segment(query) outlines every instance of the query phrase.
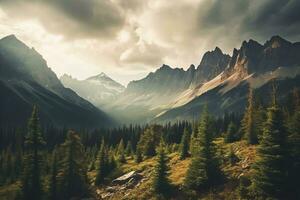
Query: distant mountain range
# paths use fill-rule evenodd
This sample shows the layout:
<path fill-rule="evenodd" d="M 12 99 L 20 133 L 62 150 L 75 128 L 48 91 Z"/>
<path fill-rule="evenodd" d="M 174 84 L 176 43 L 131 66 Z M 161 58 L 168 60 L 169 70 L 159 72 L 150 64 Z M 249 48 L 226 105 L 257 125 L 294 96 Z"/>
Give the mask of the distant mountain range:
<path fill-rule="evenodd" d="M 101 74 L 94 76 L 88 78 L 84 80 L 78 80 L 74 78 L 73 78 L 69 75 L 64 74 L 60 79 L 64 86 L 73 89 L 77 94 L 86 99 L 98 107 L 102 107 L 106 105 L 112 101 L 116 100 L 116 97 L 125 90 L 125 87 L 119 83 L 113 80 L 105 74 L 101 72 Z"/>
<path fill-rule="evenodd" d="M 208 104 L 210 111 L 216 115 L 221 115 L 225 112 L 241 112 L 244 110 L 249 86 L 255 88 L 258 93 L 263 91 L 262 96 L 269 95 L 270 92 L 268 88 L 272 79 L 275 79 L 279 85 L 279 94 L 280 98 L 284 98 L 293 87 L 299 87 L 300 61 L 300 42 L 292 43 L 278 36 L 274 36 L 263 45 L 253 40 L 244 41 L 239 49 L 234 49 L 231 57 L 225 54 L 217 47 L 212 51 L 206 52 L 197 68 L 192 64 L 187 70 L 176 68 L 172 68 L 165 65 L 141 80 L 130 82 L 124 92 L 120 94 L 116 101 L 111 103 L 110 111 L 113 113 L 126 113 L 130 116 L 132 120 L 164 122 L 172 121 L 193 119 L 197 118 L 204 104 Z M 125 119 L 127 116 L 120 116 Z"/>
<path fill-rule="evenodd" d="M 50 124 L 61 127 L 63 126 L 77 128 L 89 128 L 111 126 L 114 122 L 109 116 L 84 99 L 79 96 L 72 90 L 64 87 L 53 71 L 48 67 L 46 62 L 38 52 L 32 48 L 28 47 L 13 35 L 10 35 L 0 40 L 0 91 L 1 96 L 0 101 L 0 125 L 7 127 L 13 126 L 13 127 L 26 125 L 28 117 L 30 116 L 33 105 L 36 104 L 40 111 L 40 117 L 43 124 Z"/>
<path fill-rule="evenodd" d="M 197 119 L 204 105 L 208 105 L 210 113 L 221 116 L 225 112 L 243 112 L 246 104 L 246 99 L 249 87 L 255 88 L 255 93 L 259 93 L 263 102 L 267 102 L 270 92 L 270 85 L 275 82 L 278 87 L 278 100 L 284 100 L 292 89 L 300 86 L 300 42 L 292 43 L 278 36 L 274 36 L 262 45 L 254 40 L 244 41 L 239 49 L 234 49 L 231 56 L 223 53 L 221 49 L 217 47 L 212 51 L 206 52 L 197 66 L 191 65 L 188 69 L 174 68 L 164 64 L 154 72 L 149 73 L 145 78 L 130 82 L 126 88 L 103 73 L 84 80 L 78 80 L 68 75 L 63 75 L 59 80 L 47 65 L 45 60 L 35 50 L 28 47 L 14 36 L 9 36 L 0 40 L 0 85 L 1 93 L 0 106 L 1 110 L 0 119 L 2 124 L 21 124 L 28 118 L 33 104 L 37 104 L 41 111 L 41 118 L 45 122 L 60 126 L 67 125 L 78 127 L 89 127 L 110 126 L 115 122 L 101 110 L 104 110 L 120 123 L 167 122 L 181 120 Z"/>

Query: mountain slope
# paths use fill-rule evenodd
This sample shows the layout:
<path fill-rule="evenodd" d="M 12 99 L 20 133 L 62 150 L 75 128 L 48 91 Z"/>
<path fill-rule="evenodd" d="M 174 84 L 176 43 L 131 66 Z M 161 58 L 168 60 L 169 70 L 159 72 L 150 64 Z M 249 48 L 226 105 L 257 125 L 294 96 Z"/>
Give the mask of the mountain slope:
<path fill-rule="evenodd" d="M 78 80 L 68 75 L 64 74 L 60 79 L 64 86 L 70 88 L 80 95 L 82 97 L 88 100 L 98 107 L 102 107 L 106 105 L 108 103 L 114 100 L 117 96 L 119 94 L 124 91 L 125 87 L 119 83 L 113 80 L 105 74 L 101 72 L 101 74 L 91 77 L 90 77 L 85 80 Z"/>
<path fill-rule="evenodd" d="M 40 117 L 43 124 L 52 124 L 57 126 L 80 127 L 87 127 L 92 128 L 112 125 L 113 121 L 106 114 L 95 107 L 90 103 L 80 97 L 73 91 L 64 87 L 55 74 L 47 65 L 46 61 L 35 50 L 28 47 L 14 36 L 10 35 L 0 40 L 0 82 L 1 94 L 0 107 L 1 111 L 0 116 L 1 125 L 6 126 L 21 126 L 27 123 L 26 121 L 30 114 L 33 104 L 37 104 L 40 109 Z"/>
<path fill-rule="evenodd" d="M 270 88 L 273 83 L 271 80 L 275 79 L 278 86 L 278 94 L 280 99 L 285 99 L 289 92 L 296 87 L 300 87 L 300 43 L 292 43 L 285 40 L 278 36 L 274 36 L 263 45 L 253 40 L 245 41 L 239 50 L 235 49 L 227 67 L 222 73 L 214 79 L 185 92 L 177 98 L 173 104 L 171 109 L 156 116 L 155 121 L 173 121 L 185 119 L 193 119 L 198 116 L 203 105 L 207 104 L 211 112 L 217 115 L 227 112 L 242 112 L 245 106 L 249 85 L 259 93 L 266 99 L 270 92 Z"/>
<path fill-rule="evenodd" d="M 217 46 L 215 50 L 205 53 L 197 69 L 193 64 L 186 70 L 179 68 L 172 68 L 168 65 L 164 65 L 144 78 L 140 80 L 130 82 L 124 92 L 120 94 L 116 100 L 110 104 L 105 108 L 116 115 L 114 116 L 121 118 L 122 120 L 127 119 L 132 122 L 140 122 L 151 121 L 155 115 L 170 108 L 170 104 L 183 93 L 188 90 L 206 82 L 212 79 L 224 70 L 230 60 L 230 56 L 222 53 L 222 52 Z M 123 112 L 125 116 L 121 116 Z"/>

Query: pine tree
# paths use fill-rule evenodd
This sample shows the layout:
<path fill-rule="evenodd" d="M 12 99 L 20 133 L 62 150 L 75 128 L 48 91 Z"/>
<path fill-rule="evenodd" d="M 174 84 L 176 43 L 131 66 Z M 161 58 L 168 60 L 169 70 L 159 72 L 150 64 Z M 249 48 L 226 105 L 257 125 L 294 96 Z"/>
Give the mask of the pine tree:
<path fill-rule="evenodd" d="M 87 169 L 84 152 L 83 151 L 83 146 L 80 139 L 79 135 L 73 131 L 69 131 L 67 137 L 65 141 L 61 146 L 63 157 L 57 177 L 57 180 L 59 188 L 59 199 L 66 199 L 86 197 L 87 193 Z"/>
<path fill-rule="evenodd" d="M 125 163 L 126 161 L 125 154 L 124 143 L 122 138 L 118 146 L 118 161 L 122 163 Z"/>
<path fill-rule="evenodd" d="M 130 140 L 129 142 L 128 140 L 125 152 L 126 156 L 131 156 L 131 155 L 133 152 L 133 148 Z"/>
<path fill-rule="evenodd" d="M 273 105 L 268 109 L 267 120 L 265 124 L 263 135 L 259 146 L 257 150 L 258 157 L 254 167 L 255 171 L 252 182 L 253 195 L 262 199 L 282 199 L 283 195 L 285 179 L 286 169 L 285 165 L 286 161 L 286 130 L 283 124 L 283 118 L 282 113 L 278 106 L 276 105 L 276 101 L 273 100 Z"/>
<path fill-rule="evenodd" d="M 298 92 L 294 91 L 294 98 L 296 102 L 294 104 L 294 113 L 292 117 L 291 121 L 289 124 L 289 135 L 288 139 L 289 153 L 289 162 L 287 163 L 290 163 L 288 172 L 289 192 L 290 195 L 292 199 L 300 199 L 300 190 L 299 186 L 300 174 L 300 125 L 300 105 L 299 96 Z"/>
<path fill-rule="evenodd" d="M 22 160 L 23 156 L 23 136 L 20 129 L 17 129 L 16 134 L 16 145 L 15 150 L 16 148 L 15 157 L 15 173 L 16 178 L 19 178 L 22 172 L 23 166 Z"/>
<path fill-rule="evenodd" d="M 254 112 L 255 112 L 254 107 L 254 102 L 253 91 L 250 87 L 248 98 L 248 106 L 246 109 L 242 123 L 242 128 L 247 139 L 248 144 L 256 144 L 258 143 L 257 132 L 255 125 Z"/>
<path fill-rule="evenodd" d="M 169 192 L 170 188 L 170 182 L 168 178 L 168 171 L 169 169 L 167 165 L 167 159 L 164 148 L 163 142 L 161 141 L 158 151 L 158 156 L 156 165 L 154 171 L 154 175 L 152 183 L 153 190 L 154 190 L 156 194 L 166 194 Z"/>
<path fill-rule="evenodd" d="M 228 127 L 225 137 L 224 141 L 226 142 L 224 143 L 230 143 L 234 142 L 235 138 L 235 134 L 236 128 L 235 124 L 232 122 L 231 122 Z"/>
<path fill-rule="evenodd" d="M 184 185 L 189 189 L 199 191 L 200 189 L 209 188 L 218 184 L 222 180 L 223 176 L 219 165 L 219 160 L 217 159 L 215 151 L 212 140 L 212 136 L 210 122 L 210 118 L 208 114 L 207 109 L 204 109 L 200 123 L 198 135 L 194 142 L 193 147 L 194 151 L 192 155 L 192 159 L 190 164 L 185 178 Z"/>
<path fill-rule="evenodd" d="M 49 186 L 49 200 L 56 200 L 58 198 L 57 193 L 57 180 L 58 168 L 58 164 L 57 151 L 58 150 L 54 149 L 52 155 L 52 159 L 51 174 Z"/>
<path fill-rule="evenodd" d="M 5 153 L 4 160 L 3 175 L 4 173 L 4 181 L 8 184 L 10 184 L 14 179 L 14 175 L 15 175 L 13 163 L 14 163 L 14 158 L 13 154 L 11 150 L 11 146 L 10 146 L 6 149 Z"/>
<path fill-rule="evenodd" d="M 101 144 L 98 154 L 96 162 L 96 168 L 97 172 L 96 174 L 95 185 L 99 185 L 103 183 L 105 177 L 105 173 L 107 169 L 106 156 L 105 143 L 103 138 Z"/>
<path fill-rule="evenodd" d="M 135 161 L 136 163 L 140 163 L 142 160 L 143 159 L 142 156 L 140 148 L 137 148 L 136 151 L 135 157 Z"/>
<path fill-rule="evenodd" d="M 198 146 L 195 144 L 195 142 L 198 136 L 198 127 L 195 125 L 193 125 L 193 129 L 192 134 L 190 138 L 190 145 L 189 150 L 192 156 L 194 153 L 194 147 Z"/>
<path fill-rule="evenodd" d="M 156 147 L 159 143 L 160 139 L 162 135 L 162 127 L 158 125 L 152 125 L 152 126 L 146 129 L 142 135 L 139 141 L 138 146 L 142 152 L 143 156 L 147 157 L 151 157 L 156 155 Z"/>
<path fill-rule="evenodd" d="M 180 145 L 180 159 L 182 159 L 182 160 L 186 158 L 189 154 L 189 133 L 186 127 L 184 130 L 184 133 L 183 133 Z"/>
<path fill-rule="evenodd" d="M 112 151 L 109 152 L 109 157 L 108 170 L 109 168 L 108 172 L 110 172 L 114 170 L 117 166 L 117 161 L 116 163 L 115 157 Z"/>
<path fill-rule="evenodd" d="M 41 151 L 45 144 L 45 142 L 42 136 L 41 131 L 38 114 L 38 109 L 34 105 L 31 117 L 28 124 L 28 132 L 25 141 L 25 152 L 24 159 L 23 164 L 24 162 L 24 167 L 22 177 L 22 198 L 25 200 L 38 200 L 42 199 L 43 193 L 41 177 L 42 173 L 42 166 L 43 158 L 41 154 Z"/>

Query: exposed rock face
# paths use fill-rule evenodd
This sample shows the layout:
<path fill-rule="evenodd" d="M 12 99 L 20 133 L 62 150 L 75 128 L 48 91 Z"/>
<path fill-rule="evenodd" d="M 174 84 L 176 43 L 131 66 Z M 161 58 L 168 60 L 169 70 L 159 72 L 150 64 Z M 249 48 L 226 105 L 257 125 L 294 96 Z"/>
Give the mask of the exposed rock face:
<path fill-rule="evenodd" d="M 253 40 L 244 41 L 239 49 L 234 49 L 231 57 L 225 54 L 217 47 L 212 51 L 205 53 L 198 67 L 192 65 L 186 70 L 178 68 L 174 69 L 166 65 L 163 66 L 143 79 L 129 83 L 128 87 L 113 105 L 117 109 L 116 113 L 135 111 L 135 113 L 130 113 L 130 116 L 136 116 L 133 120 L 150 121 L 154 116 L 159 120 L 168 115 L 175 120 L 182 119 L 189 119 L 193 116 L 197 116 L 200 110 L 199 108 L 200 101 L 195 99 L 204 99 L 200 102 L 215 102 L 211 105 L 215 113 L 221 113 L 231 108 L 235 111 L 242 112 L 245 103 L 244 101 L 248 90 L 244 89 L 248 83 L 243 80 L 251 75 L 253 77 L 247 81 L 256 87 L 259 87 L 266 83 L 273 78 L 295 77 L 298 72 L 296 68 L 300 66 L 300 43 L 292 43 L 278 36 L 274 36 L 263 45 Z M 181 109 L 174 111 L 181 106 L 185 106 L 184 112 Z M 234 93 L 230 91 L 236 87 L 240 87 Z M 136 113 L 143 113 L 143 115 L 136 115 Z M 171 119 L 167 116 L 166 120 Z M 211 99 L 213 95 L 215 99 Z M 190 118 L 185 117 L 186 115 Z"/>
<path fill-rule="evenodd" d="M 225 69 L 228 64 L 231 57 L 229 55 L 223 54 L 223 53 L 220 48 L 216 47 L 214 51 L 210 51 L 205 53 L 196 71 L 196 73 L 193 82 L 194 85 L 198 85 L 198 84 L 206 82 L 210 80 L 218 75 Z"/>
<path fill-rule="evenodd" d="M 254 40 L 244 41 L 241 46 L 239 50 L 235 49 L 233 50 L 233 54 L 228 66 L 223 76 L 223 80 L 227 78 L 234 73 L 237 72 L 241 74 L 241 77 L 245 77 L 250 74 L 255 73 L 263 73 L 277 69 L 279 67 L 292 67 L 296 66 L 300 64 L 300 43 L 292 43 L 278 36 L 274 36 L 263 45 L 260 44 Z"/>
<path fill-rule="evenodd" d="M 205 53 L 200 63 L 196 69 L 194 65 L 191 65 L 186 71 L 181 68 L 172 68 L 165 64 L 153 73 L 151 73 L 145 78 L 137 81 L 133 81 L 129 83 L 127 90 L 124 92 L 145 93 L 149 94 L 154 93 L 168 93 L 179 92 L 199 84 L 210 80 L 219 74 L 225 69 L 229 62 L 231 56 L 224 54 L 217 46 L 214 51 L 210 51 Z"/>
<path fill-rule="evenodd" d="M 40 108 L 40 117 L 43 124 L 51 124 L 59 127 L 65 126 L 75 128 L 81 127 L 84 128 L 90 128 L 111 125 L 112 121 L 106 114 L 95 107 L 92 104 L 78 96 L 74 91 L 63 86 L 53 71 L 48 67 L 46 62 L 40 54 L 33 49 L 28 47 L 14 36 L 10 35 L 0 40 L 0 89 L 1 93 L 0 104 L 0 125 L 17 127 L 26 125 L 28 117 L 29 117 L 34 103 Z"/>
<path fill-rule="evenodd" d="M 239 113 L 243 112 L 245 108 L 249 84 L 258 91 L 256 91 L 262 98 L 263 103 L 267 103 L 270 91 L 271 80 L 275 78 L 278 86 L 278 98 L 283 101 L 294 87 L 300 87 L 300 42 L 292 43 L 283 39 L 278 36 L 274 36 L 263 45 L 253 40 L 244 41 L 239 49 L 234 49 L 233 53 L 228 65 L 219 78 L 217 77 L 213 80 L 203 84 L 188 93 L 183 97 L 190 96 L 194 97 L 190 101 L 164 112 L 156 117 L 157 122 L 164 122 L 180 120 L 192 120 L 199 116 L 200 110 L 207 103 L 211 113 L 215 115 L 221 115 L 225 112 L 235 112 Z M 179 98 L 179 101 L 183 98 Z"/>
<path fill-rule="evenodd" d="M 183 92 L 191 88 L 193 88 L 213 78 L 223 71 L 227 65 L 230 59 L 230 56 L 223 54 L 221 50 L 216 46 L 215 50 L 206 53 L 203 57 L 198 67 L 192 65 L 186 70 L 179 68 L 172 68 L 167 65 L 163 65 L 154 72 L 149 73 L 148 76 L 140 80 L 130 82 L 127 88 L 108 109 L 120 116 L 120 113 L 128 113 L 132 118 L 132 123 L 150 121 L 152 118 L 163 110 Z"/>

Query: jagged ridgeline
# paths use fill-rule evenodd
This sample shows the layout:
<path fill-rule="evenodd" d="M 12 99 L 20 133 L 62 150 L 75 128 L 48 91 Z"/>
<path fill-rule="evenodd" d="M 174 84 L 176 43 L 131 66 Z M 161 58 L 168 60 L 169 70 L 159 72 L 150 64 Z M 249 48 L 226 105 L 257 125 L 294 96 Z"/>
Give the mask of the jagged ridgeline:
<path fill-rule="evenodd" d="M 174 122 L 177 120 L 193 120 L 198 118 L 204 104 L 208 104 L 211 113 L 216 116 L 220 116 L 225 112 L 243 112 L 247 101 L 248 86 L 252 87 L 255 92 L 260 94 L 263 103 L 268 103 L 268 95 L 262 95 L 267 93 L 269 87 L 275 81 L 278 88 L 278 97 L 280 101 L 286 99 L 288 93 L 295 87 L 299 87 L 300 61 L 300 42 L 292 43 L 278 36 L 273 36 L 263 44 L 261 44 L 251 39 L 242 43 L 239 49 L 234 49 L 231 55 L 224 54 L 221 49 L 217 47 L 214 50 L 206 52 L 203 56 L 198 65 L 191 65 L 188 69 L 178 68 L 173 68 L 165 64 L 155 71 L 150 73 L 144 78 L 130 82 L 126 88 L 122 87 L 103 74 L 83 81 L 74 80 L 67 76 L 63 76 L 61 79 L 64 84 L 80 94 L 94 104 L 108 112 L 123 123 L 142 123 L 149 122 L 166 123 L 170 121 Z M 94 94 L 99 94 L 96 98 Z M 96 90 L 89 88 L 98 88 Z M 106 85 L 114 85 L 109 87 Z"/>

